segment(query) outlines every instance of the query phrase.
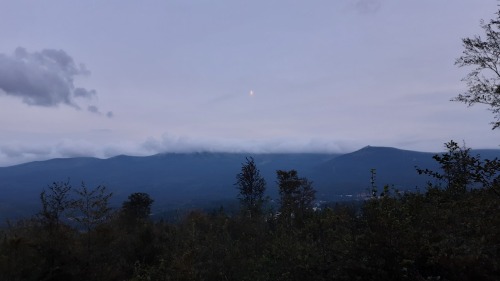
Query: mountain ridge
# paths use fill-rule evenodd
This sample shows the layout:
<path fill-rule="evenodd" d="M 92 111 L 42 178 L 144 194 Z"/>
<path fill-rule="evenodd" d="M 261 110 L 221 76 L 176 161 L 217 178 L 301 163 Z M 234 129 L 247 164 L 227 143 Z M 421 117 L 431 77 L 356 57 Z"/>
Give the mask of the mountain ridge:
<path fill-rule="evenodd" d="M 414 190 L 419 187 L 423 188 L 429 179 L 416 173 L 415 166 L 437 170 L 438 165 L 431 157 L 437 153 L 421 152 L 388 147 L 367 146 L 354 152 L 342 154 L 310 153 L 226 153 L 214 152 L 192 153 L 161 153 L 149 156 L 135 156 L 119 155 L 105 159 L 90 157 L 60 158 L 31 162 L 0 168 L 0 214 L 0 220 L 5 219 L 1 214 L 17 213 L 22 209 L 36 210 L 39 206 L 39 193 L 54 181 L 70 181 L 73 187 L 79 187 L 83 180 L 90 189 L 101 184 L 106 186 L 114 194 L 112 204 L 117 207 L 132 192 L 148 192 L 155 201 L 154 207 L 159 209 L 178 208 L 194 201 L 207 202 L 221 200 L 231 200 L 236 198 L 237 190 L 234 184 L 246 157 L 253 157 L 267 183 L 268 196 L 277 199 L 277 189 L 275 181 L 276 170 L 297 170 L 300 176 L 309 178 L 317 191 L 317 199 L 329 201 L 338 200 L 340 194 L 356 194 L 365 192 L 370 186 L 371 168 L 376 170 L 376 184 L 381 188 L 386 184 L 405 190 Z M 471 150 L 472 155 L 481 154 L 482 159 L 500 157 L 500 149 Z"/>

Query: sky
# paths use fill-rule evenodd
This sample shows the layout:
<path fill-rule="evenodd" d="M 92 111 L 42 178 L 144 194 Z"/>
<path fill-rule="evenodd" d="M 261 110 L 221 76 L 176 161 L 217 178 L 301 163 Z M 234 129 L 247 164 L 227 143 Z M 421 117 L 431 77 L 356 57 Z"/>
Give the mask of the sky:
<path fill-rule="evenodd" d="M 470 106 L 449 100 L 467 89 L 461 80 L 471 69 L 457 67 L 454 63 L 463 51 L 461 38 L 481 35 L 480 20 L 496 18 L 497 0 L 314 0 L 310 1 L 286 0 L 164 0 L 56 1 L 0 0 L 0 167 L 53 158 L 86 156 L 106 158 L 118 155 L 151 155 L 164 152 L 219 151 L 248 153 L 299 152 L 344 153 L 354 151 L 368 145 L 432 152 L 444 151 L 443 143 L 452 139 L 473 148 L 499 148 L 499 130 L 491 130 L 492 113 L 482 106 Z"/>

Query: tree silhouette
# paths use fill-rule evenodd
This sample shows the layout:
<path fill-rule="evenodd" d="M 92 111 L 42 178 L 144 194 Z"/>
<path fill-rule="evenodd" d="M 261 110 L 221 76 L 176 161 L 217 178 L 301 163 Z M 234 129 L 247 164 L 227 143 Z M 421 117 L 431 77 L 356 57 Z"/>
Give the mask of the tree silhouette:
<path fill-rule="evenodd" d="M 491 190 L 498 194 L 498 189 L 500 181 L 500 161 L 496 158 L 492 160 L 486 160 L 482 161 L 479 155 L 473 156 L 470 151 L 471 149 L 464 145 L 460 146 L 452 140 L 445 144 L 447 151 L 444 153 L 432 156 L 440 165 L 442 171 L 434 171 L 427 169 L 416 168 L 418 173 L 428 175 L 443 182 L 446 190 L 454 194 L 463 194 L 469 189 L 475 187 L 483 187 Z"/>
<path fill-rule="evenodd" d="M 280 208 L 281 216 L 289 226 L 295 217 L 298 222 L 303 220 L 305 214 L 312 209 L 315 198 L 315 191 L 312 186 L 312 183 L 306 178 L 300 178 L 296 170 L 291 170 L 289 171 L 277 170 L 277 176 L 280 198 L 281 207 Z"/>
<path fill-rule="evenodd" d="M 242 211 L 248 213 L 250 217 L 261 214 L 262 212 L 262 206 L 264 202 L 264 194 L 266 187 L 266 182 L 264 178 L 260 176 L 260 171 L 258 170 L 252 157 L 248 157 L 250 158 L 246 158 L 246 163 L 242 164 L 241 171 L 236 177 L 237 181 L 234 185 L 237 185 L 239 190 L 239 195 L 238 197 L 241 203 Z"/>
<path fill-rule="evenodd" d="M 109 217 L 111 213 L 111 209 L 109 206 L 109 200 L 113 193 L 107 193 L 106 186 L 100 185 L 90 191 L 82 181 L 81 188 L 77 189 L 76 192 L 79 197 L 74 203 L 74 208 L 77 214 L 73 216 L 74 220 L 82 225 L 89 234 L 96 226 L 105 222 Z"/>
<path fill-rule="evenodd" d="M 500 10 L 495 20 L 491 20 L 486 24 L 482 19 L 480 25 L 484 31 L 486 36 L 484 38 L 477 35 L 471 38 L 466 38 L 462 39 L 464 48 L 463 55 L 458 58 L 455 64 L 460 67 L 469 66 L 474 67 L 472 71 L 462 80 L 466 82 L 468 88 L 466 92 L 459 95 L 452 100 L 466 103 L 469 107 L 475 104 L 484 104 L 489 106 L 489 110 L 493 112 L 496 121 L 492 122 L 493 129 L 500 127 Z"/>
<path fill-rule="evenodd" d="M 136 221 L 139 220 L 143 220 L 148 218 L 151 212 L 151 206 L 154 200 L 150 198 L 149 194 L 140 192 L 138 193 L 133 193 L 129 195 L 127 201 L 123 202 L 121 211 L 123 216 L 128 220 Z"/>
<path fill-rule="evenodd" d="M 85 183 L 82 182 L 81 187 L 75 191 L 78 197 L 74 202 L 74 210 L 73 219 L 85 230 L 86 240 L 85 244 L 86 246 L 86 257 L 87 261 L 85 270 L 87 274 L 98 274 L 95 272 L 91 272 L 91 269 L 94 264 L 93 257 L 94 259 L 94 249 L 98 249 L 93 246 L 93 237 L 99 237 L 93 234 L 97 227 L 106 224 L 111 216 L 112 209 L 109 206 L 109 201 L 113 193 L 108 193 L 105 186 L 100 185 L 90 190 L 86 187 Z"/>
<path fill-rule="evenodd" d="M 69 198 L 70 194 L 71 186 L 69 182 L 54 182 L 48 186 L 48 190 L 44 189 L 40 195 L 40 199 L 42 204 L 42 209 L 40 213 L 41 217 L 43 218 L 43 222 L 49 226 L 49 230 L 51 231 L 59 228 L 60 223 L 62 214 L 68 210 L 71 206 L 73 201 Z"/>

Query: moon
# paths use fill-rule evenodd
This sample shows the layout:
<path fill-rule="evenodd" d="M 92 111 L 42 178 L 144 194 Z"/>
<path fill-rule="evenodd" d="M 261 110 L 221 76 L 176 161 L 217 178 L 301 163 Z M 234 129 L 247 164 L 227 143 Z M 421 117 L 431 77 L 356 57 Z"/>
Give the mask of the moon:
<path fill-rule="evenodd" d="M 254 96 L 254 91 L 252 90 L 250 90 L 249 95 L 250 96 L 252 96 L 250 97 Z"/>

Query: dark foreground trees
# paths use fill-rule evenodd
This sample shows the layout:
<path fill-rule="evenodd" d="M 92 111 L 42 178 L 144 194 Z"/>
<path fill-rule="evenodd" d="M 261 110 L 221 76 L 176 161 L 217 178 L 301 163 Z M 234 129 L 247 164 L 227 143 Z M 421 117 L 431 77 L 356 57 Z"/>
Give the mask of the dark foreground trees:
<path fill-rule="evenodd" d="M 297 171 L 293 170 L 287 171 L 279 170 L 276 172 L 280 198 L 280 218 L 284 220 L 289 226 L 294 222 L 302 223 L 303 220 L 307 213 L 311 212 L 315 198 L 315 191 L 312 186 L 312 183 L 306 178 L 299 177 Z"/>
<path fill-rule="evenodd" d="M 302 225 L 289 225 L 277 218 L 261 220 L 259 225 L 248 227 L 248 221 L 243 217 L 230 217 L 220 212 L 209 214 L 193 212 L 178 225 L 156 225 L 158 229 L 168 230 L 167 240 L 159 245 L 163 252 L 152 265 L 141 264 L 136 268 L 134 280 L 500 280 L 500 236 L 498 208 L 498 199 L 493 197 L 488 190 L 480 189 L 469 191 L 459 198 L 454 197 L 444 190 L 433 189 L 423 194 L 387 195 L 366 201 L 360 210 L 350 204 L 337 205 L 314 212 L 304 220 Z"/>
<path fill-rule="evenodd" d="M 471 155 L 471 149 L 464 145 L 460 146 L 452 140 L 445 144 L 446 152 L 441 154 L 434 155 L 433 159 L 437 161 L 441 169 L 440 171 L 434 171 L 427 169 L 416 168 L 418 173 L 427 175 L 437 180 L 437 183 L 429 183 L 431 187 L 442 187 L 449 193 L 455 195 L 465 194 L 468 190 L 475 188 L 484 188 L 491 191 L 500 197 L 500 160 L 496 158 L 482 160 L 480 155 Z"/>
<path fill-rule="evenodd" d="M 151 206 L 154 201 L 147 193 L 140 192 L 136 192 L 138 193 L 133 193 L 129 196 L 127 201 L 123 202 L 121 210 L 121 216 L 126 220 L 133 223 L 139 220 L 145 220 L 150 216 L 151 212 Z"/>

